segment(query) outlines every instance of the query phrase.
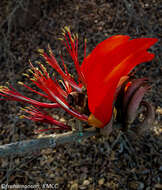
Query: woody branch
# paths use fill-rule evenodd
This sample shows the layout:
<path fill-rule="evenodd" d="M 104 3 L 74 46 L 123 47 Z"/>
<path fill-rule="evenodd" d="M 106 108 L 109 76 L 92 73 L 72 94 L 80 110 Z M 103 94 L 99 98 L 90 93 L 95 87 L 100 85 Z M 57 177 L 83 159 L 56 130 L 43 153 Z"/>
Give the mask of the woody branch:
<path fill-rule="evenodd" d="M 81 137 L 78 131 L 64 133 L 62 134 L 56 134 L 48 135 L 44 137 L 39 138 L 30 140 L 21 141 L 9 144 L 1 145 L 0 148 L 0 157 L 22 155 L 26 153 L 34 152 L 39 151 L 46 148 L 54 148 L 58 146 L 58 145 L 75 142 L 79 139 L 82 140 L 89 137 L 97 135 L 98 133 L 95 128 L 91 128 L 84 131 L 82 136 Z"/>

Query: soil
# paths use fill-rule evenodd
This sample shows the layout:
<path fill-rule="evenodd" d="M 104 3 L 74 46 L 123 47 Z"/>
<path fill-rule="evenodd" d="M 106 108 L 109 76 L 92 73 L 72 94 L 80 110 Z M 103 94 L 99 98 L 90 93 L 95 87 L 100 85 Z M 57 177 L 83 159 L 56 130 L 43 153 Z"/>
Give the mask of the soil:
<path fill-rule="evenodd" d="M 162 4 L 160 0 L 138 0 L 134 1 L 130 0 L 89 0 L 91 1 L 78 0 L 74 1 L 70 0 L 40 0 L 36 1 L 14 0 L 13 1 L 1 0 L 0 5 L 0 85 L 4 85 L 8 82 L 25 95 L 32 97 L 39 100 L 39 98 L 17 84 L 18 81 L 26 81 L 22 74 L 29 68 L 28 60 L 34 61 L 40 59 L 36 49 L 40 48 L 47 49 L 49 43 L 57 59 L 59 60 L 59 51 L 64 52 L 64 48 L 59 40 L 61 31 L 64 26 L 70 26 L 71 30 L 79 34 L 79 57 L 81 62 L 83 58 L 83 40 L 87 37 L 87 54 L 91 52 L 96 45 L 108 37 L 117 34 L 125 34 L 129 35 L 133 38 L 140 37 L 155 37 L 159 39 L 158 43 L 152 47 L 150 51 L 154 52 L 156 56 L 153 61 L 139 65 L 136 70 L 136 77 L 147 77 L 150 79 L 152 88 L 145 98 L 154 105 L 156 113 L 156 118 L 152 127 L 143 135 L 135 138 L 131 135 L 122 133 L 118 130 L 114 130 L 112 134 L 106 138 L 101 136 L 89 138 L 83 141 L 58 147 L 52 150 L 50 149 L 19 156 L 15 156 L 8 158 L 0 158 L 0 184 L 18 184 L 33 185 L 40 184 L 38 189 L 42 189 L 41 184 L 58 184 L 57 189 L 68 189 L 72 190 L 83 189 L 96 190 L 109 189 L 116 190 L 120 189 L 131 190 L 140 190 L 144 189 L 151 190 L 162 189 L 162 81 L 162 65 L 161 61 L 162 57 L 162 48 L 161 44 L 162 32 Z M 50 127 L 46 125 L 34 123 L 18 117 L 21 113 L 20 108 L 22 104 L 18 102 L 0 101 L 0 145 L 23 140 L 36 138 L 40 135 L 34 133 L 34 129 L 40 129 Z M 75 71 L 71 61 L 63 52 L 65 62 L 68 66 L 70 72 L 75 75 Z M 69 118 L 63 111 L 54 110 L 54 113 L 59 115 L 58 119 Z M 49 66 L 50 73 L 54 72 Z M 54 130 L 47 133 L 54 133 Z"/>

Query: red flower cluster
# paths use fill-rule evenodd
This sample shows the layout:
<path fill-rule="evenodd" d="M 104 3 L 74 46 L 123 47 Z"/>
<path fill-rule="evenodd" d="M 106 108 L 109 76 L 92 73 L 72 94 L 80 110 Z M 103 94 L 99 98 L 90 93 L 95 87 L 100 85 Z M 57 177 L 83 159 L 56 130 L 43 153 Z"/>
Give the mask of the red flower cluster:
<path fill-rule="evenodd" d="M 80 67 L 78 56 L 78 36 L 71 33 L 67 26 L 63 31 L 63 39 L 61 39 L 73 61 L 78 75 L 78 82 L 75 81 L 73 77 L 69 73 L 61 55 L 62 64 L 64 69 L 64 71 L 59 65 L 52 52 L 50 46 L 48 49 L 48 54 L 42 50 L 38 50 L 48 64 L 52 66 L 55 71 L 62 77 L 61 86 L 56 79 L 51 78 L 45 68 L 41 63 L 38 62 L 39 68 L 35 67 L 30 62 L 32 78 L 28 74 L 24 74 L 42 91 L 37 91 L 23 83 L 18 82 L 31 91 L 51 101 L 53 103 L 48 103 L 40 102 L 24 96 L 18 92 L 11 86 L 7 87 L 3 86 L 0 87 L 0 95 L 4 97 L 8 100 L 12 100 L 19 101 L 31 104 L 32 107 L 23 109 L 28 115 L 23 116 L 31 120 L 49 123 L 58 126 L 56 129 L 71 129 L 71 127 L 57 121 L 45 112 L 38 108 L 57 108 L 59 107 L 65 110 L 70 114 L 80 120 L 88 122 L 88 124 L 97 127 L 104 127 L 111 119 L 115 100 L 121 86 L 126 79 L 128 79 L 128 75 L 133 68 L 140 63 L 153 60 L 154 54 L 147 52 L 147 49 L 157 42 L 157 38 L 141 38 L 130 40 L 130 36 L 120 35 L 113 36 L 98 44 L 96 48 L 86 57 L 86 42 L 85 40 L 84 59 Z M 71 93 L 85 93 L 85 89 L 87 90 L 88 102 L 88 107 L 91 115 L 88 115 L 79 111 L 69 104 L 68 98 Z"/>

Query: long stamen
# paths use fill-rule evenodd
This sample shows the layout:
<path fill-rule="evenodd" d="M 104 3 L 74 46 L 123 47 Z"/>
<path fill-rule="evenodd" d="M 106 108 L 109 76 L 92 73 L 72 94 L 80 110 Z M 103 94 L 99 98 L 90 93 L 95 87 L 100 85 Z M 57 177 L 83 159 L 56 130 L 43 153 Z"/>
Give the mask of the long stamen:
<path fill-rule="evenodd" d="M 22 82 L 18 81 L 20 82 L 17 83 L 25 87 L 31 91 L 43 97 L 48 98 L 48 96 L 42 93 L 35 90 Z"/>
<path fill-rule="evenodd" d="M 18 93 L 13 87 L 11 88 L 15 90 L 10 90 L 9 88 L 2 86 L 0 89 L 0 93 L 1 91 L 0 95 L 7 98 L 8 100 L 17 101 L 28 103 L 38 107 L 52 108 L 56 108 L 60 107 L 58 103 L 46 103 L 40 102 L 36 100 L 32 99 L 22 95 L 23 94 Z"/>
<path fill-rule="evenodd" d="M 62 41 L 66 48 L 69 54 L 72 58 L 72 59 L 74 62 L 76 70 L 77 71 L 79 80 L 84 84 L 85 82 L 83 74 L 81 71 L 78 59 L 78 35 L 77 35 L 73 37 L 72 36 L 69 28 L 67 27 L 66 26 L 63 34 L 63 35 L 65 39 L 65 42 L 63 39 Z M 69 39 L 68 41 L 68 39 L 66 35 L 65 31 L 67 32 Z M 70 44 L 69 45 L 69 40 L 70 40 Z"/>
<path fill-rule="evenodd" d="M 64 34 L 63 32 L 64 38 L 63 42 L 75 65 L 76 70 L 78 74 L 78 83 L 74 80 L 72 76 L 69 74 L 63 59 L 60 55 L 64 69 L 60 67 L 57 61 L 52 52 L 52 49 L 48 45 L 48 53 L 45 53 L 44 50 L 38 50 L 48 64 L 52 66 L 55 70 L 62 78 L 62 86 L 60 86 L 58 81 L 54 78 L 51 78 L 44 65 L 39 62 L 36 63 L 40 66 L 36 67 L 29 61 L 31 68 L 29 70 L 31 77 L 27 74 L 24 74 L 24 76 L 28 77 L 30 81 L 32 81 L 42 92 L 36 90 L 25 84 L 21 82 L 17 82 L 22 85 L 29 90 L 55 103 L 44 103 L 24 96 L 18 92 L 11 86 L 9 88 L 5 87 L 0 87 L 0 93 L 5 99 L 23 102 L 28 103 L 38 108 L 40 107 L 47 108 L 62 108 L 66 111 L 71 115 L 83 121 L 88 121 L 88 116 L 80 113 L 76 111 L 71 107 L 69 105 L 67 101 L 68 94 L 73 91 L 82 92 L 82 88 L 84 84 L 84 77 L 81 71 L 78 58 L 78 35 L 72 35 L 69 28 L 65 27 Z M 51 117 L 48 113 L 32 107 L 23 110 L 30 115 L 24 115 L 23 117 L 37 122 L 38 121 L 53 124 L 59 126 L 54 129 L 63 129 L 70 130 L 72 128 L 58 121 Z"/>
<path fill-rule="evenodd" d="M 25 112 L 29 114 L 29 116 L 25 115 L 21 116 L 22 118 L 26 118 L 32 120 L 36 122 L 42 122 L 52 124 L 60 127 L 58 128 L 60 129 L 65 129 L 70 130 L 71 128 L 71 127 L 65 124 L 54 119 L 52 116 L 48 115 L 48 113 L 44 111 L 42 111 L 33 107 L 29 107 L 21 109 Z"/>
<path fill-rule="evenodd" d="M 50 53 L 50 57 L 47 57 L 49 56 L 45 53 L 41 53 L 43 52 L 41 51 L 40 55 L 43 56 L 47 63 L 53 67 L 62 77 L 62 78 L 67 80 L 72 87 L 79 92 L 81 92 L 81 89 L 77 84 L 70 76 L 71 75 L 66 75 L 58 64 L 54 56 L 53 55 L 51 48 L 49 51 Z"/>

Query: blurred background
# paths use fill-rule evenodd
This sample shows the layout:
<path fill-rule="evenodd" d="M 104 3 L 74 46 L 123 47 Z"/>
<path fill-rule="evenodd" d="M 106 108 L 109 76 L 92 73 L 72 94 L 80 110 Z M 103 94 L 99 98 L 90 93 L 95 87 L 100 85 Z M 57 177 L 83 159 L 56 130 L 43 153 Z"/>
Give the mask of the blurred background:
<path fill-rule="evenodd" d="M 96 45 L 108 37 L 117 34 L 125 34 L 129 35 L 133 38 L 138 37 L 155 37 L 159 39 L 158 43 L 149 50 L 157 54 L 152 62 L 145 63 L 138 66 L 136 73 L 136 77 L 147 77 L 150 79 L 152 88 L 146 98 L 150 102 L 154 105 L 156 112 L 156 119 L 153 127 L 149 130 L 147 134 L 134 140 L 133 137 L 126 138 L 121 135 L 114 147 L 113 144 L 120 133 L 117 129 L 109 138 L 97 137 L 90 138 L 84 141 L 58 147 L 53 150 L 45 150 L 27 155 L 2 159 L 0 159 L 0 184 L 24 184 L 28 185 L 41 184 L 58 184 L 60 189 L 68 189 L 72 190 L 83 189 L 92 189 L 96 190 L 109 189 L 162 189 L 162 183 L 161 178 L 162 166 L 161 147 L 162 139 L 161 135 L 162 131 L 161 119 L 162 113 L 162 64 L 160 61 L 162 57 L 162 49 L 161 45 L 162 31 L 162 2 L 158 0 L 91 0 L 87 1 L 83 0 L 8 0 L 0 0 L 0 85 L 4 85 L 7 81 L 24 94 L 34 98 L 40 100 L 37 96 L 32 94 L 17 84 L 18 81 L 28 81 L 22 75 L 29 67 L 28 61 L 29 59 L 33 62 L 40 59 L 36 49 L 41 48 L 46 49 L 49 43 L 57 59 L 60 59 L 58 55 L 61 50 L 70 72 L 75 75 L 75 71 L 71 59 L 65 55 L 64 48 L 59 40 L 62 28 L 69 25 L 72 31 L 79 34 L 79 56 L 81 64 L 83 57 L 83 41 L 87 37 L 87 54 L 91 52 Z M 34 133 L 34 129 L 45 127 L 41 124 L 36 124 L 30 121 L 22 120 L 18 117 L 21 113 L 20 108 L 22 104 L 15 102 L 10 102 L 0 101 L 0 145 L 4 144 L 27 139 L 37 138 L 40 135 Z M 66 113 L 62 111 L 54 110 L 55 114 L 61 115 L 58 119 L 66 119 Z M 49 71 L 52 75 L 53 70 L 49 67 Z"/>

